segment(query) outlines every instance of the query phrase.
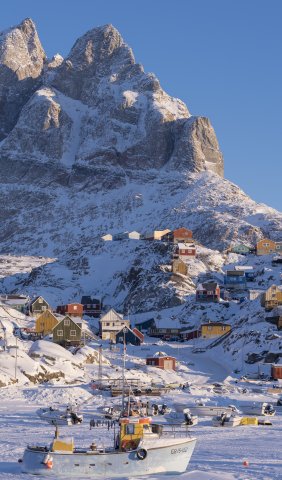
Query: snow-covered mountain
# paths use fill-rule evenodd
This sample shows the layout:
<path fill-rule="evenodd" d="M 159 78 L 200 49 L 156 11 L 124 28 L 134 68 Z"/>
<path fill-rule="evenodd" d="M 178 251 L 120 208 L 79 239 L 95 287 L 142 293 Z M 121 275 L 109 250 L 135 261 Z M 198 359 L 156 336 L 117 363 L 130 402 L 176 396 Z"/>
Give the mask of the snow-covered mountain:
<path fill-rule="evenodd" d="M 223 178 L 223 160 L 214 131 L 208 119 L 191 115 L 182 101 L 171 97 L 165 93 L 154 75 L 145 73 L 142 66 L 136 63 L 132 52 L 115 28 L 110 25 L 93 29 L 77 40 L 66 60 L 59 55 L 48 61 L 32 20 L 26 19 L 19 25 L 0 34 L 0 190 L 1 212 L 0 253 L 21 256 L 47 257 L 46 267 L 36 265 L 32 272 L 16 267 L 13 275 L 2 279 L 3 290 L 12 291 L 44 292 L 54 303 L 79 298 L 81 293 L 101 294 L 109 303 L 125 309 L 135 303 L 138 311 L 172 306 L 179 303 L 179 297 L 161 266 L 170 264 L 171 251 L 168 245 L 128 241 L 106 244 L 100 239 L 103 234 L 131 230 L 141 231 L 184 226 L 192 229 L 198 242 L 209 248 L 222 250 L 237 240 L 252 243 L 264 235 L 277 239 L 281 238 L 282 215 L 274 209 L 255 203 L 236 186 Z M 188 288 L 194 288 L 192 279 Z"/>

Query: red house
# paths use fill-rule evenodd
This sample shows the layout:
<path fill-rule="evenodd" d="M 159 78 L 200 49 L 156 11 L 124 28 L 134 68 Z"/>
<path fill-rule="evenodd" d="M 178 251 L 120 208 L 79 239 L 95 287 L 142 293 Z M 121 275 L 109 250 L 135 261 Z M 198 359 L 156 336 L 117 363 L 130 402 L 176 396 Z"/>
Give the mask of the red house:
<path fill-rule="evenodd" d="M 71 303 L 69 304 L 57 306 L 56 312 L 63 315 L 69 315 L 73 317 L 78 317 L 82 318 L 83 314 L 83 305 L 78 303 Z"/>
<path fill-rule="evenodd" d="M 184 341 L 188 341 L 193 339 L 196 338 L 200 337 L 200 335 L 201 335 L 199 330 L 192 330 L 194 331 L 188 330 L 184 330 L 186 331 L 181 331 L 180 336 L 180 338 Z"/>
<path fill-rule="evenodd" d="M 196 248 L 194 244 L 192 244 L 178 243 L 178 244 L 175 251 L 174 256 L 175 257 L 179 258 L 184 257 L 184 258 L 191 257 L 195 257 L 196 255 Z"/>
<path fill-rule="evenodd" d="M 161 369 L 166 370 L 176 370 L 176 358 L 174 357 L 168 356 L 163 352 L 158 352 L 152 357 L 147 357 L 146 360 L 146 365 L 150 366 L 154 366 Z"/>
<path fill-rule="evenodd" d="M 282 379 L 282 365 L 277 364 L 273 364 L 271 367 L 271 374 L 272 378 L 277 379 Z"/>

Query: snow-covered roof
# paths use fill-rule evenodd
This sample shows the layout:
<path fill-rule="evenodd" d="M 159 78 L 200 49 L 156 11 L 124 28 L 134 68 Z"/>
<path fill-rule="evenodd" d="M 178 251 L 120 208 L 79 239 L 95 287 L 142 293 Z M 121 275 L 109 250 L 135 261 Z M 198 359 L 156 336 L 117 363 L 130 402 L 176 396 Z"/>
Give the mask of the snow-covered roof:
<path fill-rule="evenodd" d="M 178 248 L 181 249 L 188 249 L 195 248 L 195 244 L 191 243 L 186 244 L 184 243 L 178 243 Z"/>
<path fill-rule="evenodd" d="M 162 351 L 159 351 L 157 352 L 152 356 L 157 357 L 164 357 L 168 355 L 166 353 Z"/>

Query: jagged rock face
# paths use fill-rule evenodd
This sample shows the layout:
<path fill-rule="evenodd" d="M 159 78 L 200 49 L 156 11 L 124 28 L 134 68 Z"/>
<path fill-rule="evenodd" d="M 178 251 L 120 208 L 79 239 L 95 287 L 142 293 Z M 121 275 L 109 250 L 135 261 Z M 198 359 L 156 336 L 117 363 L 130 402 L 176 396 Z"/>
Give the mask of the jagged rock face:
<path fill-rule="evenodd" d="M 71 134 L 72 120 L 68 115 L 61 107 L 58 97 L 55 92 L 46 88 L 38 90 L 24 107 L 16 125 L 3 145 L 2 152 L 8 155 L 10 151 L 14 151 L 14 156 L 21 156 L 21 152 L 29 152 L 29 161 L 33 160 L 39 162 L 50 158 L 54 161 L 62 159 L 63 153 L 63 147 L 67 142 Z"/>
<path fill-rule="evenodd" d="M 209 170 L 214 172 L 223 177 L 224 166 L 223 161 L 223 157 L 220 151 L 217 139 L 213 128 L 208 118 L 204 117 L 191 117 L 183 123 L 182 130 L 176 146 L 176 150 L 173 156 L 172 161 L 175 167 L 178 168 L 184 164 L 189 170 L 198 172 L 206 170 Z"/>
<path fill-rule="evenodd" d="M 127 170 L 138 170 L 182 167 L 189 171 L 212 170 L 223 176 L 223 161 L 214 132 L 207 120 L 194 118 L 190 123 L 190 113 L 183 102 L 165 94 L 154 74 L 146 74 L 141 65 L 135 63 L 133 54 L 116 29 L 110 25 L 93 29 L 77 40 L 66 61 L 57 55 L 50 61 L 44 63 L 45 55 L 38 38 L 34 25 L 31 20 L 25 20 L 21 25 L 2 35 L 2 54 L 3 60 L 1 65 L 3 93 L 7 82 L 15 87 L 3 98 L 2 139 L 15 127 L 1 147 L 3 173 L 7 172 L 11 160 L 29 161 L 37 156 L 38 162 L 70 170 L 80 168 L 79 178 L 88 180 L 89 172 L 102 183 L 103 169 L 112 166 Z M 37 86 L 40 90 L 29 100 Z M 50 88 L 54 97 L 50 101 Z M 14 102 L 15 95 L 21 99 Z M 19 119 L 15 126 L 16 121 L 23 106 Z"/>
<path fill-rule="evenodd" d="M 36 31 L 35 26 L 30 19 L 26 19 L 20 25 L 0 34 L 0 136 L 0 141 L 4 139 L 14 127 L 21 109 L 35 90 L 38 84 L 38 79 L 40 76 L 43 68 L 44 60 L 46 56 L 42 47 Z"/>

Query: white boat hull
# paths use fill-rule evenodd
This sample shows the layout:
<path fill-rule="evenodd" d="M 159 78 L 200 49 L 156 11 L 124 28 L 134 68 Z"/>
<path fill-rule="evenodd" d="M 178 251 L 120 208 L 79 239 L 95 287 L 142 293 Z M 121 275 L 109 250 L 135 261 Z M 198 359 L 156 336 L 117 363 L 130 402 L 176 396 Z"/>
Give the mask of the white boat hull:
<path fill-rule="evenodd" d="M 217 416 L 212 419 L 212 425 L 216 427 L 234 427 L 239 426 L 241 425 L 242 417 L 236 416 L 232 417 L 229 417 L 222 422 L 222 419 L 219 417 Z"/>
<path fill-rule="evenodd" d="M 196 443 L 196 438 L 182 438 L 184 439 L 159 440 L 147 443 L 143 440 L 138 448 L 144 448 L 148 452 L 145 460 L 138 459 L 136 450 L 124 452 L 119 451 L 99 452 L 88 451 L 71 453 L 48 452 L 40 451 L 27 447 L 24 453 L 22 464 L 22 472 L 36 475 L 53 476 L 57 477 L 62 476 L 76 477 L 87 476 L 95 478 L 98 477 L 107 477 L 114 478 L 155 474 L 159 473 L 178 474 L 185 472 L 187 468 Z M 44 463 L 48 454 L 51 458 L 52 468 L 48 468 Z"/>
<path fill-rule="evenodd" d="M 227 413 L 227 414 L 231 414 L 232 412 L 232 408 L 228 407 L 227 408 L 223 406 L 188 406 L 188 408 L 191 414 L 200 417 L 207 417 L 211 416 L 212 417 L 220 415 L 223 411 Z M 185 410 L 186 409 L 182 410 L 185 411 Z"/>
<path fill-rule="evenodd" d="M 264 416 L 274 416 L 275 414 L 275 410 L 272 412 L 268 412 L 265 408 L 267 404 L 268 403 L 254 403 L 256 402 L 248 404 L 243 404 L 239 406 L 240 409 L 244 415 Z"/>

